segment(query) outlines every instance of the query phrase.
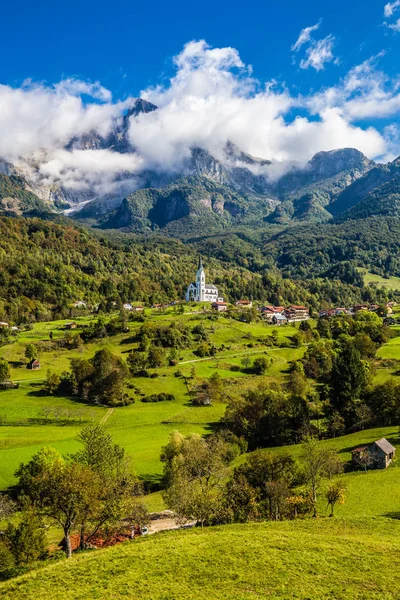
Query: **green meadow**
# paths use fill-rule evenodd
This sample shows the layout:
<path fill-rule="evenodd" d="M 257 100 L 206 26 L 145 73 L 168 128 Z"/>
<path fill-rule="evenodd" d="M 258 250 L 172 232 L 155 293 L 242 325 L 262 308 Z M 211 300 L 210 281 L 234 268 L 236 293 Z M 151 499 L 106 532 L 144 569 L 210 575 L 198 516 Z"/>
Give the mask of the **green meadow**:
<path fill-rule="evenodd" d="M 154 600 L 242 599 L 249 598 L 319 600 L 397 600 L 400 596 L 397 573 L 400 563 L 400 464 L 397 460 L 387 470 L 362 472 L 349 469 L 352 448 L 385 437 L 396 446 L 400 446 L 400 431 L 394 426 L 367 430 L 319 442 L 337 450 L 346 467 L 340 478 L 346 486 L 345 503 L 335 507 L 335 517 L 330 519 L 324 493 L 328 481 L 323 482 L 319 492 L 318 519 L 305 518 L 293 521 L 240 524 L 185 531 L 161 533 L 107 549 L 75 555 L 71 560 L 52 563 L 0 585 L 0 596 L 6 600 L 77 599 L 89 597 L 103 599 L 136 598 Z M 64 336 L 66 321 L 34 324 L 32 331 L 21 332 L 15 341 L 0 348 L 0 354 L 13 364 L 12 379 L 20 383 L 19 390 L 0 391 L 0 488 L 12 485 L 16 468 L 44 445 L 52 445 L 64 454 L 78 450 L 77 433 L 88 420 L 104 423 L 116 442 L 122 445 L 132 458 L 136 473 L 148 481 L 157 481 L 161 474 L 160 451 L 171 431 L 209 433 L 224 414 L 225 402 L 198 408 L 190 403 L 185 377 L 175 377 L 176 370 L 203 380 L 217 371 L 224 378 L 230 392 L 238 394 L 265 381 L 285 382 L 291 361 L 301 358 L 307 347 L 293 348 L 290 339 L 297 331 L 296 327 L 286 326 L 277 329 L 280 347 L 272 347 L 269 338 L 274 328 L 263 323 L 248 324 L 221 317 L 214 321 L 204 321 L 210 329 L 210 342 L 222 349 L 215 358 L 199 358 L 189 349 L 181 350 L 178 366 L 157 369 L 157 378 L 132 378 L 131 382 L 144 394 L 167 392 L 175 395 L 173 402 L 142 403 L 136 391 L 127 390 L 137 399 L 133 405 L 115 408 L 85 405 L 73 399 L 43 394 L 42 388 L 47 369 L 60 374 L 68 368 L 72 357 L 91 358 L 97 350 L 104 347 L 124 358 L 135 345 L 134 339 L 139 323 L 129 323 L 129 332 L 86 345 L 80 350 L 45 350 L 40 357 L 41 369 L 33 372 L 26 369 L 25 346 L 30 343 Z M 400 360 L 400 337 L 395 337 L 379 349 L 375 376 L 376 382 L 398 376 L 396 360 Z M 246 357 L 252 359 L 267 355 L 274 359 L 264 377 L 235 370 Z M 179 316 L 170 309 L 166 313 L 150 312 L 147 318 L 155 323 L 183 319 L 194 325 L 204 317 L 191 311 Z M 160 491 L 145 497 L 149 511 L 164 509 Z M 271 449 L 275 452 L 287 451 L 299 458 L 300 445 Z M 64 416 L 46 418 L 46 407 L 60 410 Z M 79 331 L 91 318 L 76 319 Z M 235 465 L 246 458 L 240 456 Z"/>
<path fill-rule="evenodd" d="M 129 332 L 104 339 L 100 342 L 85 344 L 81 350 L 60 349 L 42 352 L 40 359 L 41 367 L 37 372 L 26 369 L 25 349 L 27 344 L 49 341 L 51 331 L 55 341 L 64 337 L 67 320 L 35 324 L 31 331 L 21 331 L 15 341 L 0 348 L 0 353 L 12 366 L 12 379 L 19 383 L 19 389 L 0 391 L 0 488 L 5 488 L 15 481 L 13 474 L 20 463 L 26 461 L 43 445 L 51 445 L 63 453 L 75 451 L 78 447 L 77 434 L 88 419 L 104 423 L 117 443 L 121 444 L 132 457 L 135 470 L 140 476 L 151 480 L 160 476 L 161 466 L 159 459 L 161 447 L 167 443 L 170 432 L 178 428 L 183 433 L 195 432 L 201 434 L 209 433 L 224 414 L 225 406 L 223 402 L 206 407 L 191 406 L 184 377 L 175 377 L 178 368 L 184 376 L 190 376 L 194 367 L 196 379 L 206 379 L 216 371 L 225 379 L 236 393 L 263 380 L 280 381 L 284 377 L 290 361 L 302 357 L 305 348 L 271 348 L 267 339 L 272 333 L 272 327 L 263 323 L 248 324 L 220 317 L 216 322 L 204 321 L 207 327 L 211 327 L 210 342 L 219 347 L 226 346 L 215 358 L 198 358 L 191 349 L 183 349 L 180 353 L 178 366 L 157 369 L 158 378 L 133 377 L 131 381 L 145 395 L 162 392 L 173 393 L 176 401 L 157 403 L 142 403 L 138 397 L 133 405 L 111 409 L 106 407 L 86 406 L 73 399 L 44 395 L 42 389 L 47 369 L 59 374 L 68 370 L 71 358 L 91 358 L 98 349 L 107 348 L 114 354 L 126 358 L 131 349 L 135 347 L 134 336 L 141 323 L 129 323 Z M 273 360 L 271 367 L 263 378 L 232 370 L 240 365 L 243 358 L 248 357 L 252 360 L 267 353 Z M 171 309 L 161 312 L 148 310 L 148 320 L 155 323 L 183 319 L 195 326 L 204 316 L 190 311 L 179 317 Z M 279 340 L 290 345 L 290 339 L 297 331 L 296 327 L 287 326 L 277 329 Z M 44 417 L 48 407 L 72 412 L 68 418 Z M 78 326 L 77 332 L 90 321 L 91 317 L 74 319 Z"/>
<path fill-rule="evenodd" d="M 210 342 L 221 349 L 215 358 L 198 358 L 191 349 L 180 350 L 178 366 L 157 369 L 157 378 L 135 377 L 130 381 L 145 395 L 162 392 L 174 394 L 174 402 L 142 403 L 139 397 L 130 406 L 113 408 L 85 405 L 73 399 L 44 394 L 42 389 L 47 369 L 59 374 L 68 370 L 71 358 L 91 358 L 98 349 L 105 348 L 124 359 L 135 345 L 134 336 L 141 324 L 136 322 L 129 323 L 129 332 L 105 338 L 99 342 L 85 344 L 81 350 L 56 349 L 42 352 L 40 359 L 42 369 L 35 371 L 26 370 L 25 347 L 31 343 L 47 342 L 51 332 L 54 340 L 64 338 L 66 320 L 34 324 L 32 330 L 20 332 L 13 342 L 0 347 L 0 353 L 12 366 L 12 379 L 19 383 L 19 389 L 0 391 L 0 488 L 5 488 L 14 483 L 14 472 L 18 466 L 44 445 L 51 445 L 64 454 L 78 449 L 77 434 L 87 421 L 103 422 L 117 443 L 121 444 L 131 456 L 136 473 L 150 482 L 161 475 L 160 451 L 162 446 L 167 443 L 170 432 L 178 428 L 183 433 L 208 434 L 226 411 L 224 402 L 204 407 L 191 406 L 185 377 L 175 377 L 177 369 L 186 377 L 194 373 L 197 380 L 205 379 L 217 372 L 224 378 L 233 393 L 240 394 L 250 387 L 269 381 L 284 382 L 290 362 L 301 358 L 307 347 L 291 348 L 291 337 L 298 331 L 294 325 L 276 328 L 279 343 L 286 347 L 271 347 L 270 338 L 274 327 L 261 322 L 245 323 L 220 316 L 216 321 L 205 320 L 201 311 L 188 311 L 179 316 L 171 307 L 165 311 L 147 310 L 147 321 L 168 323 L 176 319 L 195 325 L 202 321 L 210 330 Z M 385 359 L 400 359 L 400 337 L 395 337 L 378 350 L 378 368 L 375 376 L 377 381 L 397 376 L 398 366 L 390 362 L 386 365 Z M 264 376 L 255 376 L 236 370 L 245 358 L 253 359 L 267 355 L 272 358 L 272 364 Z M 64 411 L 68 417 L 45 417 L 47 408 Z M 93 317 L 75 318 L 79 332 Z M 337 440 L 329 440 L 332 445 Z"/>
<path fill-rule="evenodd" d="M 3 600 L 59 600 L 91 598 L 121 600 L 125 598 L 147 600 L 240 600 L 251 598 L 282 600 L 397 600 L 399 596 L 398 572 L 400 567 L 400 521 L 388 519 L 335 519 L 304 520 L 233 525 L 158 534 L 107 549 L 81 554 L 11 580 L 0 585 L 0 594 Z"/>
<path fill-rule="evenodd" d="M 372 284 L 380 288 L 384 288 L 389 290 L 400 291 L 400 278 L 395 276 L 389 277 L 383 277 L 360 268 L 359 271 L 363 276 L 365 284 Z"/>

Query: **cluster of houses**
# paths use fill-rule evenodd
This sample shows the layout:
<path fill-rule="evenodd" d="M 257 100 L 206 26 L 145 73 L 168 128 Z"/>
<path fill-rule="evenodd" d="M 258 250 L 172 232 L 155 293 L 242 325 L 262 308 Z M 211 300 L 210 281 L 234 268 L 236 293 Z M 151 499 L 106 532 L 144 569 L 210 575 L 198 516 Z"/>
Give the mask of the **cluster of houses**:
<path fill-rule="evenodd" d="M 304 321 L 309 319 L 309 311 L 306 306 L 298 305 L 291 305 L 287 308 L 280 306 L 263 306 L 260 310 L 262 318 L 268 322 L 278 326 L 294 322 Z"/>
<path fill-rule="evenodd" d="M 3 330 L 10 329 L 10 331 L 12 331 L 17 332 L 21 330 L 16 326 L 10 326 L 8 322 L 0 321 L 0 330 L 3 329 Z"/>
<path fill-rule="evenodd" d="M 348 315 L 353 316 L 361 311 L 373 312 L 377 312 L 380 306 L 376 304 L 356 304 L 348 308 L 338 307 L 328 309 L 324 309 L 319 312 L 319 317 L 331 317 L 343 315 Z M 389 301 L 385 306 L 387 314 L 391 314 L 393 312 L 393 308 L 398 304 L 393 301 Z"/>

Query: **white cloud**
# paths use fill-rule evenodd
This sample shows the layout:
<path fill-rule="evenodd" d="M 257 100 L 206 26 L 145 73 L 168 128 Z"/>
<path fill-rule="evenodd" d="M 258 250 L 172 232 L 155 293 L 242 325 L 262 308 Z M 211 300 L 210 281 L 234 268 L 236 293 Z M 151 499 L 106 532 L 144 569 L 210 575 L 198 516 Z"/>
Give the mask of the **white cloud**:
<path fill-rule="evenodd" d="M 386 24 L 386 26 L 396 32 L 400 32 L 400 18 L 393 23 L 391 24 Z"/>
<path fill-rule="evenodd" d="M 383 72 L 377 69 L 377 63 L 384 53 L 383 51 L 351 69 L 342 81 L 336 86 L 328 88 L 307 99 L 308 108 L 317 115 L 329 108 L 338 108 L 346 119 L 350 122 L 356 122 L 361 120 L 393 117 L 400 113 L 400 80 L 396 78 L 391 79 Z"/>
<path fill-rule="evenodd" d="M 217 157 L 221 157 L 228 139 L 250 154 L 278 161 L 307 161 L 316 151 L 336 149 L 347 146 L 357 147 L 371 157 L 383 154 L 385 150 L 385 139 L 373 128 L 355 127 L 345 112 L 346 94 L 342 92 L 343 83 L 336 89 L 305 98 L 291 96 L 287 90 L 271 83 L 263 86 L 252 77 L 234 50 L 224 49 L 214 55 L 210 63 L 209 47 L 203 42 L 191 42 L 176 59 L 177 71 L 175 75 L 165 87 L 150 88 L 142 92 L 143 97 L 160 106 L 160 110 L 132 119 L 130 127 L 130 140 L 145 160 L 153 169 L 176 169 L 189 155 L 191 147 L 199 146 L 207 150 Z M 308 110 L 319 118 L 298 117 L 293 120 L 287 120 L 288 112 L 300 107 Z"/>
<path fill-rule="evenodd" d="M 296 42 L 292 47 L 292 51 L 296 52 L 299 51 L 302 46 L 307 43 L 311 40 L 311 33 L 317 30 L 319 30 L 318 29 L 321 23 L 321 19 L 317 24 L 302 29 Z"/>
<path fill-rule="evenodd" d="M 65 150 L 71 139 L 94 132 L 106 138 L 134 101 L 131 97 L 124 102 L 113 102 L 110 93 L 98 83 L 67 80 L 54 86 L 38 85 L 28 82 L 20 88 L 0 86 L 0 159 L 24 165 L 37 182 L 49 185 L 59 184 L 71 190 L 93 190 L 98 195 L 115 193 L 116 189 L 132 190 L 138 187 L 140 175 L 147 169 L 166 171 L 178 170 L 190 156 L 191 148 L 198 146 L 208 151 L 217 158 L 223 158 L 226 144 L 230 140 L 246 153 L 276 161 L 295 161 L 304 163 L 320 150 L 331 150 L 343 147 L 356 147 L 372 158 L 393 155 L 400 146 L 398 131 L 392 128 L 380 133 L 374 128 L 356 125 L 367 118 L 389 117 L 400 114 L 400 81 L 388 77 L 376 67 L 380 55 L 355 67 L 335 86 L 304 96 L 293 96 L 285 86 L 272 82 L 262 84 L 253 76 L 251 67 L 244 64 L 235 48 L 211 48 L 203 40 L 189 42 L 174 60 L 175 73 L 167 83 L 143 91 L 141 96 L 159 106 L 158 110 L 130 118 L 129 138 L 135 151 L 123 154 L 109 150 L 79 149 Z M 318 44 L 313 42 L 305 59 L 314 68 L 321 69 L 329 57 L 329 44 L 317 55 Z M 281 171 L 281 165 L 274 165 L 274 172 Z M 333 42 L 333 36 L 319 42 Z M 300 108 L 301 116 L 293 117 Z"/>
<path fill-rule="evenodd" d="M 394 2 L 390 2 L 385 5 L 384 8 L 384 15 L 386 18 L 390 18 L 400 7 L 400 0 L 395 0 Z"/>
<path fill-rule="evenodd" d="M 300 63 L 300 68 L 305 69 L 311 67 L 318 71 L 325 69 L 325 64 L 333 61 L 334 57 L 332 52 L 335 39 L 333 35 L 328 35 L 327 37 L 312 44 L 306 49 L 306 57 Z"/>
<path fill-rule="evenodd" d="M 21 157 L 28 156 L 39 149 L 49 151 L 65 146 L 72 137 L 86 134 L 93 131 L 104 137 L 110 132 L 115 122 L 131 104 L 132 100 L 114 103 L 109 102 L 110 95 L 102 86 L 79 81 L 67 80 L 55 86 L 35 85 L 29 82 L 20 88 L 0 85 L 0 149 L 0 157 L 12 162 Z M 95 101 L 84 103 L 79 94 L 84 94 L 94 96 Z M 99 99 L 108 100 L 99 104 Z"/>

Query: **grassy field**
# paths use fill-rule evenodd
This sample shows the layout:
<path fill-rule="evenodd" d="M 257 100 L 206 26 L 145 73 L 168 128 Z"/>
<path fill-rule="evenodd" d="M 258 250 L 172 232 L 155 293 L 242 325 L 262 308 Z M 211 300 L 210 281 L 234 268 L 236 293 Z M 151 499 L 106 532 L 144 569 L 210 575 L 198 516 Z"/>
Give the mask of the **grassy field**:
<path fill-rule="evenodd" d="M 103 600 L 128 598 L 146 600 L 240 600 L 251 598 L 282 600 L 398 600 L 399 594 L 398 571 L 400 567 L 400 522 L 388 519 L 326 519 L 286 522 L 233 525 L 160 534 L 120 545 L 113 548 L 76 556 L 0 585 L 0 595 L 3 600 L 58 600 L 94 598 Z"/>
<path fill-rule="evenodd" d="M 42 353 L 40 371 L 30 371 L 25 368 L 24 351 L 28 343 L 48 340 L 51 331 L 54 339 L 64 337 L 66 321 L 34 324 L 32 331 L 21 332 L 16 341 L 0 348 L 0 354 L 13 364 L 12 377 L 21 384 L 19 390 L 0 391 L 0 488 L 5 488 L 14 483 L 14 472 L 21 462 L 25 462 L 44 445 L 51 445 L 63 453 L 78 450 L 77 433 L 90 420 L 105 423 L 114 440 L 123 446 L 132 457 L 136 473 L 149 481 L 158 480 L 162 467 L 159 458 L 161 447 L 167 443 L 170 432 L 177 429 L 184 433 L 196 432 L 202 434 L 208 433 L 224 414 L 225 406 L 223 402 L 207 407 L 195 407 L 191 405 L 184 378 L 174 376 L 178 368 L 185 375 L 190 375 L 193 368 L 198 379 L 209 378 L 216 370 L 227 381 L 231 392 L 238 394 L 262 381 L 284 381 L 290 361 L 300 359 L 306 348 L 270 347 L 268 339 L 274 328 L 259 322 L 251 324 L 220 318 L 215 322 L 205 321 L 206 326 L 210 328 L 210 341 L 218 347 L 225 345 L 215 358 L 200 359 L 189 348 L 180 351 L 180 366 L 158 369 L 159 376 L 155 379 L 134 377 L 133 383 L 145 394 L 163 391 L 174 394 L 175 401 L 152 404 L 140 402 L 140 398 L 132 405 L 110 410 L 106 407 L 88 407 L 72 399 L 43 395 L 42 386 L 47 368 L 60 374 L 69 368 L 69 360 L 73 357 L 91 357 L 99 348 L 108 347 L 113 353 L 125 358 L 134 345 L 132 340 L 139 323 L 130 323 L 130 332 L 107 338 L 95 344 L 85 344 L 82 351 L 56 350 Z M 384 436 L 395 440 L 396 432 L 392 427 L 384 430 L 363 432 L 325 442 L 340 449 L 343 460 L 350 460 L 349 448 Z M 263 378 L 230 369 L 247 357 L 253 359 L 266 354 L 273 358 L 272 365 Z M 349 489 L 356 488 L 349 494 L 347 503 L 338 509 L 344 515 L 348 509 L 351 516 L 353 500 L 363 495 L 363 486 L 367 478 L 381 478 L 380 472 L 361 478 L 360 474 L 344 476 L 349 479 Z M 152 322 L 169 322 L 174 319 L 183 319 L 193 325 L 203 318 L 202 314 L 188 313 L 179 317 L 170 309 L 166 314 L 154 311 L 149 318 Z M 383 360 L 400 358 L 400 337 L 395 337 L 379 350 L 378 357 Z M 47 407 L 68 410 L 77 415 L 66 419 L 44 418 L 42 410 Z M 277 328 L 279 341 L 290 346 L 290 339 L 297 330 L 294 326 Z M 378 381 L 395 376 L 398 365 L 379 367 L 376 377 Z M 163 508 L 159 493 L 149 497 L 149 507 L 153 510 Z M 386 507 L 386 513 L 395 510 L 396 498 Z M 366 510 L 361 514 L 384 514 L 384 510 Z M 75 319 L 81 328 L 90 318 Z M 393 492 L 390 497 L 400 492 L 393 477 Z M 295 445 L 289 451 L 297 453 L 298 449 Z"/>
<path fill-rule="evenodd" d="M 51 332 L 55 341 L 65 335 L 65 321 L 35 324 L 31 331 L 22 331 L 15 341 L 0 348 L 0 355 L 12 364 L 12 379 L 20 384 L 19 390 L 0 391 L 0 490 L 15 482 L 13 474 L 20 463 L 29 460 L 30 456 L 44 445 L 50 445 L 65 453 L 78 449 L 77 432 L 90 420 L 105 422 L 115 441 L 123 446 L 132 457 L 135 470 L 141 476 L 149 480 L 159 477 L 161 471 L 160 448 L 167 443 L 170 432 L 177 428 L 183 433 L 195 432 L 202 434 L 209 432 L 224 414 L 225 406 L 222 402 L 209 407 L 195 407 L 191 405 L 184 378 L 173 375 L 179 367 L 183 375 L 189 376 L 194 365 L 196 379 L 208 378 L 216 371 L 229 382 L 236 393 L 249 386 L 258 384 L 262 378 L 230 369 L 240 365 L 243 358 L 247 356 L 252 359 L 269 354 L 274 360 L 264 379 L 281 381 L 288 367 L 289 361 L 302 357 L 305 348 L 270 348 L 267 338 L 271 335 L 273 328 L 262 323 L 248 324 L 223 318 L 215 322 L 205 321 L 206 326 L 210 328 L 210 341 L 218 347 L 226 345 L 216 358 L 199 359 L 190 348 L 180 351 L 180 366 L 157 369 L 159 378 L 135 378 L 131 381 L 145 394 L 164 392 L 175 394 L 175 401 L 153 404 L 143 403 L 137 398 L 135 404 L 110 410 L 106 407 L 86 407 L 72 399 L 43 395 L 42 388 L 47 369 L 59 374 L 69 369 L 70 358 L 91 358 L 98 349 L 107 348 L 113 353 L 124 358 L 136 344 L 131 340 L 141 323 L 130 323 L 130 332 L 110 337 L 93 344 L 85 344 L 82 350 L 55 350 L 42 352 L 40 371 L 26 370 L 25 348 L 27 344 L 48 341 Z M 179 317 L 170 309 L 164 312 L 149 311 L 148 321 L 156 323 L 182 319 L 195 326 L 204 316 L 191 311 Z M 47 407 L 58 408 L 78 413 L 67 420 L 50 418 L 45 420 L 42 412 Z M 291 336 L 298 330 L 294 327 L 288 326 L 277 330 L 280 341 L 289 344 Z M 77 332 L 90 321 L 91 317 L 74 319 L 78 326 Z"/>
<path fill-rule="evenodd" d="M 320 442 L 337 450 L 345 465 L 345 471 L 340 477 L 347 488 L 345 503 L 335 507 L 335 519 L 329 519 L 324 491 L 329 482 L 325 481 L 319 491 L 318 518 L 276 523 L 254 523 L 158 534 L 109 549 L 74 556 L 69 562 L 54 563 L 0 585 L 0 597 L 6 599 L 79 599 L 89 597 L 104 599 L 135 598 L 157 600 L 266 598 L 271 599 L 397 600 L 400 596 L 397 574 L 400 561 L 400 464 L 396 462 L 384 471 L 353 472 L 349 467 L 352 448 L 385 437 L 399 448 L 400 438 L 397 426 L 368 430 Z M 225 345 L 215 358 L 200 359 L 189 349 L 181 350 L 179 366 L 160 368 L 156 379 L 136 378 L 131 381 L 145 394 L 163 391 L 175 394 L 175 401 L 152 404 L 139 402 L 121 408 L 87 407 L 72 399 L 43 395 L 42 386 L 47 367 L 58 374 L 67 369 L 71 357 L 90 357 L 103 346 L 124 358 L 134 345 L 133 339 L 138 323 L 130 324 L 130 332 L 84 346 L 82 351 L 52 350 L 41 355 L 41 371 L 26 371 L 24 353 L 26 344 L 48 339 L 51 330 L 55 339 L 64 335 L 65 322 L 36 324 L 31 331 L 21 333 L 16 342 L 0 348 L 0 354 L 13 364 L 13 379 L 20 382 L 20 389 L 0 392 L 0 487 L 5 488 L 14 482 L 14 469 L 44 445 L 50 445 L 65 453 L 78 449 L 77 433 L 88 420 L 105 423 L 114 440 L 125 448 L 132 457 L 136 472 L 149 481 L 156 480 L 161 474 L 160 451 L 171 431 L 209 433 L 224 414 L 225 404 L 221 402 L 209 407 L 191 406 L 185 379 L 174 374 L 177 369 L 189 376 L 194 366 L 197 379 L 209 378 L 216 370 L 225 380 L 231 391 L 239 394 L 263 381 L 284 382 L 291 361 L 301 358 L 306 348 L 290 348 L 290 338 L 298 330 L 292 326 L 278 329 L 279 340 L 285 347 L 271 347 L 268 338 L 274 329 L 262 323 L 248 324 L 221 318 L 213 323 L 205 322 L 210 329 L 210 341 L 217 346 Z M 394 376 L 398 368 L 393 359 L 400 360 L 400 338 L 393 338 L 378 351 L 377 382 Z M 263 378 L 231 369 L 247 356 L 252 359 L 266 354 L 273 358 L 271 367 Z M 151 315 L 152 322 L 170 322 L 173 318 L 183 318 L 194 325 L 203 316 L 190 313 L 180 317 L 171 313 Z M 73 411 L 74 417 L 44 419 L 42 409 L 47 406 Z M 149 511 L 162 510 L 164 506 L 160 491 L 145 497 Z M 274 452 L 288 451 L 298 458 L 301 446 L 274 448 Z M 245 459 L 242 455 L 236 464 Z"/>
<path fill-rule="evenodd" d="M 361 268 L 359 270 L 362 275 L 363 275 L 365 284 L 373 284 L 377 286 L 396 291 L 400 291 L 400 277 L 391 277 L 385 278 L 367 271 Z"/>

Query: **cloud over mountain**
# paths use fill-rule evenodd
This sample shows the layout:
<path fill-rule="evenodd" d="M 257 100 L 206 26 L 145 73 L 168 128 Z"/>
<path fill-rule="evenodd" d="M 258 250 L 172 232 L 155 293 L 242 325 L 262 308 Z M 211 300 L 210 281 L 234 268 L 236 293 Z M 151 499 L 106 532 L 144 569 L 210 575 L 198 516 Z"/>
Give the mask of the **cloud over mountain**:
<path fill-rule="evenodd" d="M 366 119 L 392 116 L 400 112 L 400 96 L 396 82 L 392 82 L 377 66 L 379 56 L 354 67 L 336 86 L 319 90 L 307 96 L 293 95 L 285 85 L 273 81 L 261 82 L 255 78 L 251 66 L 244 64 L 236 48 L 212 48 L 203 40 L 189 42 L 174 59 L 175 74 L 165 83 L 143 90 L 142 97 L 158 106 L 158 110 L 133 115 L 127 121 L 126 112 L 134 105 L 134 97 L 115 103 L 110 92 L 100 84 L 69 79 L 52 86 L 27 81 L 20 89 L 0 85 L 0 158 L 32 169 L 32 176 L 48 184 L 57 183 L 69 189 L 94 189 L 99 194 L 107 194 L 127 182 L 132 186 L 143 171 L 150 169 L 158 171 L 177 171 L 188 158 L 193 147 L 200 147 L 222 160 L 227 142 L 231 142 L 247 153 L 274 161 L 297 161 L 305 163 L 315 152 L 353 146 L 372 158 L 395 152 L 399 147 L 397 129 L 390 126 L 382 133 L 373 127 L 360 122 Z M 127 134 L 131 147 L 120 153 L 112 144 L 108 148 L 82 145 L 76 147 L 71 141 L 95 134 L 103 139 L 121 128 L 123 123 L 127 128 Z M 306 49 L 306 59 L 317 70 L 328 59 L 333 37 L 329 36 Z M 312 32 L 318 28 L 318 24 L 303 30 L 293 48 L 297 50 L 310 42 Z"/>

